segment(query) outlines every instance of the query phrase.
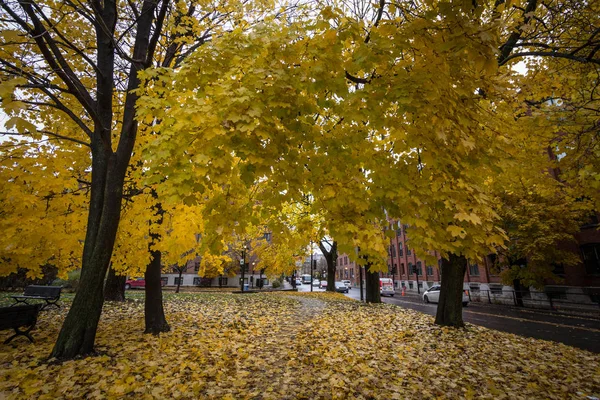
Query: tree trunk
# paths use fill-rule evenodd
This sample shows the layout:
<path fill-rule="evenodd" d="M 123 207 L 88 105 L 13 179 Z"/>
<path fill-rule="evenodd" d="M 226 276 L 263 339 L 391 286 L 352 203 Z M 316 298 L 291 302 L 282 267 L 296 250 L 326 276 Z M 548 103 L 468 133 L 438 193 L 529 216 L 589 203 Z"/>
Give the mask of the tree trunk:
<path fill-rule="evenodd" d="M 522 286 L 519 278 L 513 280 L 513 285 L 516 302 L 516 305 L 520 307 L 524 307 L 523 297 Z"/>
<path fill-rule="evenodd" d="M 182 279 L 182 275 L 183 271 L 181 268 L 179 271 L 178 281 L 175 293 L 179 293 L 180 292 L 180 288 Z"/>
<path fill-rule="evenodd" d="M 163 305 L 161 278 L 161 251 L 151 251 L 151 260 L 145 271 L 145 333 L 149 333 L 157 335 L 161 332 L 168 332 L 170 329 L 165 317 Z"/>
<path fill-rule="evenodd" d="M 323 241 L 319 241 L 319 247 L 325 258 L 327 265 L 327 286 L 326 291 L 335 292 L 335 275 L 336 271 L 337 249 L 337 243 L 338 242 L 334 241 L 329 250 L 323 245 Z"/>
<path fill-rule="evenodd" d="M 441 267 L 442 271 L 441 275 L 442 279 L 441 284 L 441 289 L 435 322 L 437 325 L 459 327 L 463 327 L 464 323 L 462 317 L 462 303 L 463 285 L 467 262 L 465 256 L 459 256 L 454 254 L 450 254 L 448 259 L 442 259 Z"/>
<path fill-rule="evenodd" d="M 102 152 L 93 151 L 92 166 L 92 193 L 90 199 L 90 209 L 88 215 L 88 223 L 82 259 L 82 266 L 79 290 L 76 294 L 53 349 L 51 356 L 62 359 L 69 359 L 79 355 L 84 355 L 92 353 L 98 324 L 104 300 L 103 288 L 113 249 L 120 217 L 121 202 L 125 168 L 119 170 L 116 165 L 115 153 L 108 155 Z"/>
<path fill-rule="evenodd" d="M 112 267 L 110 267 L 108 273 L 106 281 L 104 287 L 104 301 L 112 301 L 125 302 L 125 293 L 126 275 L 117 275 Z"/>
<path fill-rule="evenodd" d="M 381 303 L 380 284 L 379 276 L 379 272 L 371 271 L 372 263 L 367 263 L 365 269 L 366 295 L 366 303 Z"/>
<path fill-rule="evenodd" d="M 150 42 L 150 36 L 157 2 L 146 0 L 141 7 L 140 17 L 137 21 L 136 35 L 128 77 L 127 91 L 122 116 L 122 123 L 116 151 L 112 148 L 112 140 L 115 55 L 114 31 L 117 21 L 117 3 L 105 1 L 102 9 L 94 9 L 96 40 L 96 58 L 98 69 L 96 73 L 96 101 L 89 105 L 95 115 L 94 130 L 90 145 L 92 156 L 91 181 L 91 191 L 86 234 L 82 258 L 80 285 L 60 332 L 50 357 L 65 359 L 92 353 L 103 303 L 103 285 L 112 255 L 120 217 L 124 180 L 136 139 L 137 125 L 135 118 L 135 106 L 139 95 L 133 90 L 138 88 L 140 83 L 138 72 L 146 67 L 146 61 L 153 53 Z M 85 90 L 78 89 L 79 98 L 83 99 L 82 104 L 89 104 L 89 93 L 80 94 Z M 50 35 L 45 35 L 45 40 L 50 40 Z M 62 74 L 69 73 L 68 67 Z"/>

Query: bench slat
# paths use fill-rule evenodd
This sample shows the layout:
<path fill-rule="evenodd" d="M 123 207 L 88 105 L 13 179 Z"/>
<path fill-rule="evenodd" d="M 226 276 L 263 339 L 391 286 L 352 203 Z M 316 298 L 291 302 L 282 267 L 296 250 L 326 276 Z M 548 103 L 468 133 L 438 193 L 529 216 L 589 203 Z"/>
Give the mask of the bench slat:
<path fill-rule="evenodd" d="M 60 292 L 61 294 L 62 287 L 58 286 L 48 286 L 34 285 L 30 285 L 25 288 L 23 295 L 26 296 L 33 296 L 53 299 L 60 297 Z"/>

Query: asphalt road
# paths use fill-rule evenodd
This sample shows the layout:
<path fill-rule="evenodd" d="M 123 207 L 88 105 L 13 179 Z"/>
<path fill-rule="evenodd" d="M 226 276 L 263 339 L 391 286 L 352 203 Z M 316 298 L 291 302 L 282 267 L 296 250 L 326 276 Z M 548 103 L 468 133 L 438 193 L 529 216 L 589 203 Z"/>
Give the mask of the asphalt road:
<path fill-rule="evenodd" d="M 530 309 L 518 309 L 497 305 L 490 305 L 482 303 L 470 303 L 468 307 L 463 309 L 463 318 L 465 322 L 522 336 L 559 342 L 600 354 L 600 319 L 568 316 L 552 314 L 544 312 L 537 312 Z M 384 297 L 382 301 L 402 307 L 411 309 L 431 315 L 436 315 L 437 304 L 426 304 L 414 295 L 403 297 L 397 294 L 393 297 Z M 352 288 L 346 296 L 360 300 L 360 291 L 356 288 Z M 310 285 L 303 285 L 299 287 L 299 291 L 310 291 Z M 317 288 L 313 288 L 314 291 L 323 291 Z"/>

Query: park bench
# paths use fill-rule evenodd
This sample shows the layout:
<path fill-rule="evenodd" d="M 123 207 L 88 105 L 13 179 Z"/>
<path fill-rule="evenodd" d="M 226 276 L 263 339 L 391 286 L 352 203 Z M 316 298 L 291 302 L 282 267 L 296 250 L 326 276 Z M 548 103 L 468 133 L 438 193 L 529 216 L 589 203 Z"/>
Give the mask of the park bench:
<path fill-rule="evenodd" d="M 5 307 L 0 308 L 0 330 L 14 329 L 15 333 L 6 340 L 5 339 L 4 344 L 8 344 L 13 339 L 18 336 L 25 336 L 32 342 L 34 341 L 30 333 L 30 332 L 36 325 L 38 313 L 42 307 L 41 303 L 32 305 Z M 29 327 L 24 331 L 20 330 L 19 327 Z"/>
<path fill-rule="evenodd" d="M 23 295 L 17 296 L 11 296 L 15 301 L 14 306 L 20 303 L 29 304 L 27 300 L 45 300 L 46 302 L 41 309 L 42 310 L 48 306 L 53 305 L 60 309 L 60 307 L 57 303 L 60 297 L 62 286 L 50 286 L 30 285 L 25 288 Z"/>

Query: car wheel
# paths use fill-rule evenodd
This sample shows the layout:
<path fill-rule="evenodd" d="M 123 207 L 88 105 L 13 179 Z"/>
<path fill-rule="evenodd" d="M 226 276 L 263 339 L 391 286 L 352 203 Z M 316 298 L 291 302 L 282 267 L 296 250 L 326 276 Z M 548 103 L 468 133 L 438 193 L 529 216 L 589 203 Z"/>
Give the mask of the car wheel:
<path fill-rule="evenodd" d="M 132 287 L 131 286 L 130 284 L 126 284 L 125 287 L 126 290 L 128 290 Z"/>
<path fill-rule="evenodd" d="M 425 303 L 430 303 L 429 298 L 428 300 L 428 296 L 424 296 L 424 299 Z"/>
<path fill-rule="evenodd" d="M 462 303 L 463 307 L 467 307 L 468 306 L 468 302 L 464 302 Z"/>
<path fill-rule="evenodd" d="M 391 293 L 390 297 L 394 297 L 393 293 L 392 295 Z"/>

